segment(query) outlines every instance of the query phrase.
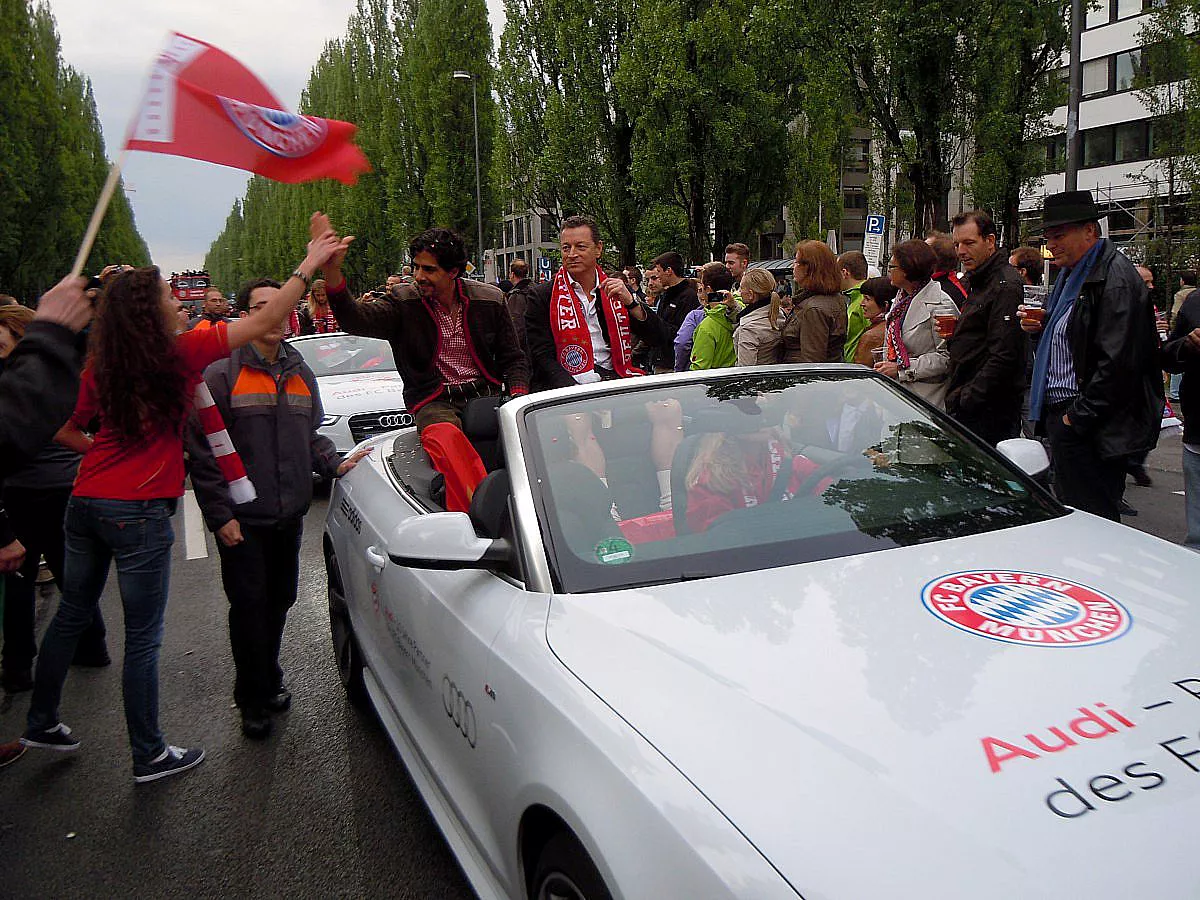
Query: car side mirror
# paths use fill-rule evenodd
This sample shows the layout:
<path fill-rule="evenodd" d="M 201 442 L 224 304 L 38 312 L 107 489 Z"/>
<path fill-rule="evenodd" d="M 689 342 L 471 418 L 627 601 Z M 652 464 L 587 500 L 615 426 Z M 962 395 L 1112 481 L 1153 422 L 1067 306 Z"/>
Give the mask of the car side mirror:
<path fill-rule="evenodd" d="M 1036 477 L 1046 472 L 1050 466 L 1050 461 L 1042 444 L 1038 441 L 1024 438 L 1014 438 L 1001 441 L 997 444 L 996 448 L 1000 453 L 1024 472 L 1032 477 Z"/>
<path fill-rule="evenodd" d="M 388 543 L 388 556 L 394 564 L 412 568 L 442 570 L 477 569 L 494 569 L 509 560 L 512 546 L 507 540 L 482 538 L 478 536 L 468 515 L 462 512 L 440 512 L 414 516 L 403 521 L 397 526 Z"/>

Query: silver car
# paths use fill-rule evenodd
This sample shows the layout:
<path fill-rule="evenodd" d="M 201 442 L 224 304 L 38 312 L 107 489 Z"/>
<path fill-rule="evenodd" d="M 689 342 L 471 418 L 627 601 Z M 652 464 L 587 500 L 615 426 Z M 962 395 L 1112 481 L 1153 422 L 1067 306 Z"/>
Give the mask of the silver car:
<path fill-rule="evenodd" d="M 320 433 L 331 439 L 339 453 L 347 453 L 357 444 L 373 436 L 414 425 L 413 416 L 406 410 L 403 398 L 403 381 L 397 371 L 390 345 L 384 340 L 338 333 L 294 337 L 288 343 L 300 352 L 316 377 L 324 414 Z"/>

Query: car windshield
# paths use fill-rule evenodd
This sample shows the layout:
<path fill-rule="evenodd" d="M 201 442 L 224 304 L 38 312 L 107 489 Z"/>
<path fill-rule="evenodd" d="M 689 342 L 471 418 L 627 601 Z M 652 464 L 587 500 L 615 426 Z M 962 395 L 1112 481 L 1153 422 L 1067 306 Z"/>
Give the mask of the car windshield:
<path fill-rule="evenodd" d="M 715 376 L 703 382 L 640 387 L 624 384 L 610 393 L 528 408 L 523 415 L 523 443 L 558 589 L 568 592 L 603 590 L 757 570 L 969 535 L 1050 519 L 1066 511 L 1021 472 L 939 415 L 935 416 L 880 377 L 869 374 L 795 372 Z"/>
<path fill-rule="evenodd" d="M 290 342 L 293 347 L 299 351 L 316 376 L 395 371 L 396 367 L 390 345 L 382 339 L 339 334 L 332 334 L 317 337 L 297 339 Z"/>

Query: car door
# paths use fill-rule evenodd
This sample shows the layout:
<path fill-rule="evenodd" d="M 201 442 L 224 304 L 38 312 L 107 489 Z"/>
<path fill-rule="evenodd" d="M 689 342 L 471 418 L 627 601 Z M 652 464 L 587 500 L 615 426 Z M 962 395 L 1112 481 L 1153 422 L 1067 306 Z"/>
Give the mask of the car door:
<path fill-rule="evenodd" d="M 414 513 L 384 474 L 374 452 L 362 462 L 351 476 L 340 481 L 329 515 L 339 569 L 357 640 L 368 666 L 389 693 L 397 672 L 403 672 L 403 658 L 398 654 L 381 601 L 380 586 L 381 576 L 386 560 L 386 536 L 404 514 Z"/>
<path fill-rule="evenodd" d="M 496 694 L 488 679 L 492 644 L 507 618 L 527 602 L 523 586 L 506 576 L 483 570 L 437 571 L 405 568 L 389 563 L 382 573 L 382 606 L 404 653 L 407 672 L 397 679 L 397 712 L 410 732 L 452 807 L 488 860 L 496 877 L 503 878 L 503 853 L 514 835 L 497 834 L 492 826 L 489 788 L 511 763 L 511 752 L 502 733 L 493 727 Z"/>

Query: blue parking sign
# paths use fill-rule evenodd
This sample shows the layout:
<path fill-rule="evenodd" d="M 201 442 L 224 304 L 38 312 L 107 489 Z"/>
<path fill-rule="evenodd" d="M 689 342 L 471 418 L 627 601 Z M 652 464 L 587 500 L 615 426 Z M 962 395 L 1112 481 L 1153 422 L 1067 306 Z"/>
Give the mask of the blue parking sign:
<path fill-rule="evenodd" d="M 868 215 L 866 220 L 865 233 L 871 234 L 884 235 L 886 218 L 881 215 Z"/>

